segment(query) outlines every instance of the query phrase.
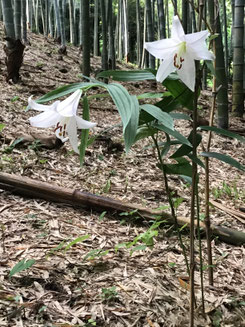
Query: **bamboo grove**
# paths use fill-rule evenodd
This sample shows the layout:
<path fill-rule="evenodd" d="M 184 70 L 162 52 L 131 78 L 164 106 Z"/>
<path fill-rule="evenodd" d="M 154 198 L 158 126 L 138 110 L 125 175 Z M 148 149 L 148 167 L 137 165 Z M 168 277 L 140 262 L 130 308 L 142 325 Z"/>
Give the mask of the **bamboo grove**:
<path fill-rule="evenodd" d="M 244 53 L 245 49 L 244 0 L 197 0 L 98 0 L 11 0 L 1 0 L 0 13 L 0 18 L 4 23 L 6 35 L 6 46 L 8 73 L 7 79 L 17 82 L 19 78 L 19 71 L 22 61 L 22 55 L 24 51 L 24 44 L 28 43 L 28 31 L 45 34 L 44 36 L 54 38 L 60 43 L 60 53 L 65 54 L 67 50 L 67 44 L 72 44 L 81 48 L 83 55 L 81 66 L 84 76 L 90 76 L 90 56 L 101 56 L 101 70 L 116 69 L 116 60 L 129 62 L 140 68 L 156 69 L 159 62 L 144 49 L 144 42 L 162 39 L 170 37 L 171 23 L 173 15 L 177 14 L 180 18 L 186 33 L 194 33 L 197 29 L 198 5 L 203 4 L 203 29 L 208 29 L 213 36 L 213 51 L 216 56 L 215 66 L 216 87 L 219 91 L 217 95 L 217 125 L 222 128 L 228 128 L 229 122 L 229 109 L 235 115 L 242 118 L 244 111 L 245 76 Z M 204 66 L 202 87 L 207 89 L 209 82 L 209 67 Z M 232 89 L 232 108 L 229 108 L 228 93 Z M 16 47 L 16 51 L 11 51 Z"/>

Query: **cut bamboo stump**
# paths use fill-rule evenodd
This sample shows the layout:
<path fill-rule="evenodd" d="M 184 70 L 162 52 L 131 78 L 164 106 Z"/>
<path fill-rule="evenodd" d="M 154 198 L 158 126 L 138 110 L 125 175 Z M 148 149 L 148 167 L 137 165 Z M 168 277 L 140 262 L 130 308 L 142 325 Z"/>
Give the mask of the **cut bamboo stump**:
<path fill-rule="evenodd" d="M 151 220 L 155 219 L 160 216 L 164 220 L 170 223 L 174 223 L 174 219 L 169 213 L 156 211 L 144 208 L 140 206 L 127 203 L 106 197 L 95 195 L 87 192 L 83 192 L 76 189 L 75 190 L 57 186 L 52 184 L 35 180 L 25 177 L 4 173 L 0 173 L 0 188 L 9 191 L 14 194 L 31 197 L 44 199 L 48 201 L 57 202 L 65 204 L 68 204 L 79 207 L 92 209 L 98 212 L 107 211 L 113 214 L 119 214 L 123 212 L 129 212 L 136 211 L 135 215 L 142 217 L 142 219 Z M 216 236 L 221 240 L 227 243 L 237 245 L 245 244 L 245 233 L 222 227 L 221 226 L 211 225 L 211 229 L 214 236 Z M 185 225 L 189 226 L 190 220 L 185 217 L 178 217 L 178 224 L 181 226 Z M 205 228 L 204 223 L 200 222 L 201 227 Z"/>

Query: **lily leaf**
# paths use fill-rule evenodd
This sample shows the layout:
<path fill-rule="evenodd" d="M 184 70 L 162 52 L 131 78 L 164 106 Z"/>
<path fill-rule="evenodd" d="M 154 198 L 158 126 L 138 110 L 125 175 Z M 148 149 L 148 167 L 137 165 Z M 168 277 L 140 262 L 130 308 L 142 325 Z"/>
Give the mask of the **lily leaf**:
<path fill-rule="evenodd" d="M 214 152 L 203 152 L 199 154 L 205 157 L 208 157 L 217 159 L 230 165 L 242 171 L 245 171 L 245 166 L 242 165 L 237 161 L 229 156 L 222 154 Z"/>
<path fill-rule="evenodd" d="M 104 77 L 109 77 L 117 81 L 134 81 L 151 80 L 155 80 L 155 75 L 149 71 L 145 70 L 141 70 L 137 71 L 138 70 L 124 71 L 108 70 L 106 71 L 101 72 L 96 76 L 97 78 Z"/>
<path fill-rule="evenodd" d="M 91 84 L 90 82 L 86 82 L 82 83 L 78 82 L 80 83 L 74 83 L 69 85 L 65 85 L 58 88 L 49 92 L 38 99 L 37 102 L 41 104 L 58 98 L 74 92 L 79 89 L 80 89 L 91 86 Z M 102 85 L 98 82 L 96 83 L 97 87 Z M 95 83 L 92 84 L 95 86 Z"/>
<path fill-rule="evenodd" d="M 112 83 L 105 86 L 112 98 L 118 110 L 122 120 L 123 126 L 123 131 L 126 151 L 127 153 L 131 146 L 134 142 L 137 130 L 139 117 L 139 106 L 137 98 L 135 96 L 131 96 L 123 86 L 115 83 Z"/>
<path fill-rule="evenodd" d="M 173 130 L 173 120 L 171 116 L 167 113 L 162 111 L 161 109 L 156 106 L 149 104 L 144 104 L 146 105 L 141 105 L 140 108 L 142 109 L 152 116 L 165 126 Z"/>
<path fill-rule="evenodd" d="M 180 119 L 187 120 L 191 120 L 191 117 L 189 115 L 181 113 L 175 113 L 177 112 L 172 113 L 172 112 L 168 114 L 174 119 Z"/>
<path fill-rule="evenodd" d="M 182 157 L 189 154 L 192 150 L 192 146 L 191 147 L 185 144 L 183 144 L 170 158 L 177 158 Z M 202 139 L 202 135 L 197 133 L 196 141 L 197 145 L 197 147 L 200 143 Z M 188 137 L 188 142 L 189 140 L 192 145 L 192 139 L 193 132 L 192 130 Z"/>
<path fill-rule="evenodd" d="M 137 134 L 137 131 L 139 119 L 139 104 L 137 99 L 136 96 L 131 96 L 132 99 L 131 104 L 131 117 L 129 121 L 129 122 L 124 130 L 124 134 L 125 146 L 126 153 L 128 152 L 131 146 L 135 141 L 135 138 Z"/>
<path fill-rule="evenodd" d="M 192 175 L 192 168 L 191 164 L 187 161 L 186 162 L 182 162 L 175 164 L 164 164 L 162 168 L 167 174 L 171 174 L 178 175 L 187 176 L 191 177 Z M 161 168 L 160 166 L 159 164 L 159 168 Z"/>
<path fill-rule="evenodd" d="M 85 154 L 88 143 L 89 131 L 89 129 L 83 129 L 81 132 L 81 141 L 79 149 L 80 159 L 80 165 L 82 165 L 84 161 Z M 88 100 L 86 95 L 84 95 L 83 100 L 83 119 L 89 121 L 90 117 L 89 113 L 89 109 Z"/>
<path fill-rule="evenodd" d="M 243 143 L 245 143 L 245 137 L 241 136 L 240 135 L 233 132 L 231 132 L 227 130 L 219 128 L 212 126 L 201 126 L 197 128 L 201 130 L 212 131 L 218 134 L 222 135 L 239 140 L 240 141 Z"/>
<path fill-rule="evenodd" d="M 157 98 L 162 98 L 164 95 L 164 93 L 142 93 L 144 94 L 137 95 L 137 98 L 138 100 L 143 99 L 154 98 L 152 99 Z"/>
<path fill-rule="evenodd" d="M 160 101 L 155 104 L 155 105 L 161 109 L 165 112 L 169 113 L 174 110 L 181 106 L 180 105 L 178 101 L 171 95 L 167 95 Z M 171 92 L 165 92 L 169 94 Z"/>
<path fill-rule="evenodd" d="M 155 125 L 153 126 L 159 130 L 163 131 L 168 134 L 176 138 L 181 144 L 185 144 L 191 147 L 192 147 L 191 143 L 189 142 L 187 138 L 186 138 L 181 134 L 177 131 L 175 130 L 173 130 L 163 125 L 157 124 L 159 125 Z"/>
<path fill-rule="evenodd" d="M 205 166 L 203 162 L 197 157 L 193 156 L 194 155 L 190 153 L 186 156 L 188 157 L 194 162 L 198 165 L 205 169 Z"/>
<path fill-rule="evenodd" d="M 176 100 L 183 106 L 191 110 L 193 110 L 193 105 L 194 93 L 186 86 L 179 80 L 176 80 L 168 78 L 163 81 L 163 85 L 169 90 L 175 99 Z"/>
<path fill-rule="evenodd" d="M 139 127 L 137 130 L 136 136 L 134 142 L 135 143 L 140 140 L 154 135 L 157 131 L 156 129 L 145 126 L 141 126 L 143 127 Z"/>

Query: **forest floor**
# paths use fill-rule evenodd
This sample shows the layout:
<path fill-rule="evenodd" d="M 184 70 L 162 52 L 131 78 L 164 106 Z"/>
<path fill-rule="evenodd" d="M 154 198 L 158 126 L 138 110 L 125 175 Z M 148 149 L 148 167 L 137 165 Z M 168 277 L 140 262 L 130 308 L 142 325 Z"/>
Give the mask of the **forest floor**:
<path fill-rule="evenodd" d="M 152 248 L 131 252 L 132 248 L 123 247 L 116 250 L 118 244 L 131 242 L 139 235 L 149 230 L 147 224 L 135 224 L 121 216 L 98 213 L 94 210 L 82 210 L 65 204 L 18 196 L 0 189 L 0 326 L 78 326 L 139 327 L 188 326 L 189 316 L 189 284 L 183 256 L 176 233 L 169 223 L 159 230 Z M 108 131 L 105 138 L 93 143 L 86 152 L 85 164 L 80 168 L 78 155 L 73 153 L 68 142 L 61 148 L 49 150 L 38 147 L 38 142 L 13 144 L 18 139 L 37 132 L 44 135 L 52 135 L 52 130 L 36 129 L 30 126 L 28 118 L 38 113 L 25 110 L 28 98 L 31 94 L 35 99 L 61 85 L 81 81 L 79 64 L 82 58 L 77 48 L 69 46 L 67 55 L 62 57 L 58 53 L 59 46 L 51 39 L 32 34 L 30 38 L 31 45 L 26 47 L 23 65 L 20 72 L 22 80 L 19 84 L 7 84 L 4 75 L 5 71 L 3 41 L 0 47 L 0 104 L 1 110 L 0 123 L 5 125 L 0 137 L 0 172 L 11 173 L 71 189 L 77 189 L 154 209 L 168 205 L 161 172 L 156 166 L 156 156 L 150 145 L 150 140 L 136 143 L 127 156 L 118 144 L 122 144 L 122 130 L 120 126 Z M 245 326 L 245 250 L 243 246 L 235 246 L 222 242 L 215 238 L 213 242 L 214 286 L 208 286 L 208 272 L 204 270 L 205 296 L 205 318 L 201 312 L 201 301 L 199 259 L 197 258 L 195 326 Z M 244 173 L 212 159 L 210 165 L 211 197 L 224 206 L 238 211 L 245 206 Z M 112 102 L 107 97 L 91 101 L 90 120 L 99 123 L 91 132 L 95 134 L 120 122 L 120 118 Z M 214 135 L 210 150 L 230 155 L 245 165 L 244 145 L 239 141 Z M 178 178 L 170 176 L 170 187 L 175 197 L 182 199 L 176 215 L 190 217 L 190 189 Z M 214 224 L 244 231 L 245 219 L 211 207 L 211 219 Z M 151 91 L 151 83 L 146 81 L 138 83 L 123 83 L 130 93 L 137 94 Z M 32 267 L 9 278 L 9 271 L 23 259 L 35 259 L 36 263 Z M 211 103 L 211 91 L 205 91 L 200 99 L 201 115 L 207 118 Z M 200 171 L 201 218 L 204 211 L 204 172 Z M 187 136 L 191 128 L 187 121 L 176 121 L 176 128 Z M 244 130 L 244 120 L 231 117 L 231 127 Z M 100 58 L 92 58 L 92 73 L 100 68 Z M 64 249 L 74 240 L 87 234 L 89 238 Z M 188 232 L 183 230 L 183 241 L 188 251 L 189 245 Z M 203 237 L 202 246 L 205 266 L 207 264 L 206 243 Z M 203 141 L 207 140 L 207 133 L 203 131 Z M 156 92 L 161 91 L 163 87 L 157 86 Z M 1 41 L 4 33 L 0 27 Z M 93 89 L 92 94 L 101 91 Z"/>

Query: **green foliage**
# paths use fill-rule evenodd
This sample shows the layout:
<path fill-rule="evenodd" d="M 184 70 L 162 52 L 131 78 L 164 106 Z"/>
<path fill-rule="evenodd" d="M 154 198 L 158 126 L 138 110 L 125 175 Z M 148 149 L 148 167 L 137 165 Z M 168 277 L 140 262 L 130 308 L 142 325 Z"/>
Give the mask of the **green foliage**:
<path fill-rule="evenodd" d="M 193 111 L 193 102 L 194 96 L 193 92 L 186 87 L 179 79 L 176 73 L 172 73 L 163 82 L 163 84 L 170 92 L 172 96 L 172 99 L 176 99 L 181 105 Z M 134 81 L 151 80 L 155 80 L 156 71 L 148 69 L 149 70 L 144 70 L 136 71 L 138 70 L 128 71 L 105 71 L 98 74 L 97 77 L 109 77 L 114 80 L 121 81 L 130 81 L 130 82 Z"/>
<path fill-rule="evenodd" d="M 157 220 L 143 233 L 140 234 L 133 239 L 133 241 L 124 243 L 120 243 L 115 246 L 115 252 L 117 252 L 120 248 L 124 248 L 126 247 L 127 249 L 131 248 L 130 255 L 132 255 L 135 251 L 144 250 L 148 247 L 152 249 L 154 245 L 154 238 L 159 235 L 158 234 L 158 229 L 161 224 L 165 223 L 165 221 L 161 220 Z"/>
<path fill-rule="evenodd" d="M 1 123 L 0 124 L 0 132 L 4 129 L 5 125 Z"/>
<path fill-rule="evenodd" d="M 85 153 L 87 146 L 89 134 L 89 129 L 83 129 L 81 133 L 81 142 L 79 147 L 80 159 L 80 165 L 82 165 L 84 161 Z M 89 112 L 89 107 L 88 100 L 86 95 L 84 95 L 83 98 L 83 119 L 89 121 L 90 117 Z"/>
<path fill-rule="evenodd" d="M 17 145 L 23 141 L 23 138 L 19 138 L 17 139 L 9 146 L 4 149 L 3 153 L 12 153 L 12 152 Z"/>
<path fill-rule="evenodd" d="M 186 145 L 188 144 L 183 144 L 182 146 L 178 148 L 178 150 L 169 158 L 177 158 L 185 156 L 189 154 L 192 150 L 192 146 Z M 197 134 L 197 138 L 196 140 L 197 146 L 201 143 L 202 137 L 202 135 L 201 134 Z M 191 131 L 190 135 L 188 136 L 188 140 L 192 145 L 193 136 L 193 132 Z"/>
<path fill-rule="evenodd" d="M 57 246 L 50 251 L 46 257 L 47 258 L 51 255 L 52 255 L 59 251 L 63 249 L 66 242 L 67 241 L 63 241 L 59 243 L 58 246 Z"/>
<path fill-rule="evenodd" d="M 171 129 L 163 125 L 159 124 L 155 124 L 154 127 L 161 131 L 162 131 L 171 136 L 172 136 L 178 140 L 181 144 L 185 144 L 191 147 L 192 147 L 191 143 L 189 142 L 187 138 L 186 138 L 181 134 L 178 131 L 174 130 Z"/>
<path fill-rule="evenodd" d="M 177 158 L 175 160 L 179 163 L 175 164 L 163 164 L 162 167 L 159 163 L 158 167 L 163 170 L 168 174 L 179 175 L 192 177 L 192 166 L 189 161 L 184 158 Z"/>
<path fill-rule="evenodd" d="M 117 81 L 126 81 L 128 82 L 150 80 L 155 80 L 155 74 L 148 70 L 138 70 L 124 71 L 120 70 L 120 71 L 107 70 L 107 71 L 100 72 L 97 76 L 97 78 L 105 77 L 110 78 Z"/>
<path fill-rule="evenodd" d="M 152 121 L 155 119 L 159 121 L 159 123 L 163 124 L 163 125 L 172 130 L 173 130 L 173 120 L 171 116 L 167 113 L 163 112 L 161 109 L 156 106 L 149 104 L 144 104 L 146 105 L 141 105 L 140 108 L 141 109 L 146 112 L 151 116 L 150 119 L 141 117 L 142 120 L 143 118 L 146 123 L 146 121 L 148 122 Z"/>
<path fill-rule="evenodd" d="M 169 77 L 163 81 L 163 85 L 170 91 L 174 99 L 175 99 L 184 107 L 185 107 L 190 110 L 193 110 L 193 107 L 194 93 L 186 86 L 179 80 L 174 79 Z"/>
<path fill-rule="evenodd" d="M 135 215 L 138 211 L 138 209 L 134 209 L 136 210 L 133 210 L 129 212 L 123 212 L 118 215 L 122 216 L 131 216 Z"/>
<path fill-rule="evenodd" d="M 238 161 L 234 159 L 229 156 L 222 154 L 214 152 L 201 152 L 200 155 L 206 157 L 213 158 L 217 159 L 234 167 L 242 171 L 245 171 L 245 166 L 241 165 Z"/>
<path fill-rule="evenodd" d="M 103 192 L 105 193 L 109 193 L 111 186 L 111 181 L 112 180 L 108 179 L 105 186 L 104 185 Z"/>
<path fill-rule="evenodd" d="M 9 274 L 9 277 L 11 277 L 20 272 L 24 270 L 29 269 L 34 263 L 35 265 L 36 260 L 32 259 L 28 260 L 26 259 L 24 259 L 22 260 L 15 265 L 12 269 Z"/>
<path fill-rule="evenodd" d="M 109 250 L 102 251 L 104 250 L 101 249 L 95 249 L 91 251 L 84 256 L 83 261 L 88 260 L 94 260 L 95 258 L 104 256 L 108 254 L 109 252 Z"/>
<path fill-rule="evenodd" d="M 95 321 L 91 318 L 89 319 L 88 320 L 85 324 L 84 327 L 91 327 L 96 326 L 96 321 Z"/>
<path fill-rule="evenodd" d="M 215 199 L 216 200 L 225 196 L 229 197 L 230 198 L 234 198 L 237 200 L 244 200 L 245 198 L 245 191 L 239 190 L 237 187 L 236 182 L 233 182 L 232 185 L 223 181 L 221 187 L 213 187 L 211 191 Z"/>
<path fill-rule="evenodd" d="M 236 139 L 243 143 L 245 143 L 245 137 L 241 136 L 238 134 L 231 132 L 227 130 L 222 129 L 212 126 L 201 126 L 197 128 L 201 130 L 212 131 L 218 134 L 232 138 Z"/>
<path fill-rule="evenodd" d="M 222 318 L 222 312 L 218 309 L 216 310 L 215 310 L 212 316 L 212 322 L 214 327 L 219 327 L 221 326 Z"/>
<path fill-rule="evenodd" d="M 17 101 L 20 97 L 18 96 L 14 96 L 10 101 L 13 103 Z"/>
<path fill-rule="evenodd" d="M 72 241 L 65 247 L 64 251 L 66 252 L 74 245 L 80 242 L 82 242 L 88 239 L 89 237 L 90 239 L 90 235 L 83 235 L 85 236 L 81 236 Z"/>
<path fill-rule="evenodd" d="M 99 218 L 99 221 L 102 221 L 107 212 L 108 211 L 104 211 L 100 214 Z"/>
<path fill-rule="evenodd" d="M 38 140 L 34 140 L 31 145 L 28 146 L 28 148 L 34 150 L 32 151 L 38 152 L 42 146 L 42 145 L 41 141 L 37 139 Z"/>
<path fill-rule="evenodd" d="M 114 301 L 118 299 L 118 292 L 116 290 L 116 286 L 113 286 L 109 288 L 102 288 L 101 293 L 101 297 L 104 303 L 105 302 L 110 302 Z"/>

